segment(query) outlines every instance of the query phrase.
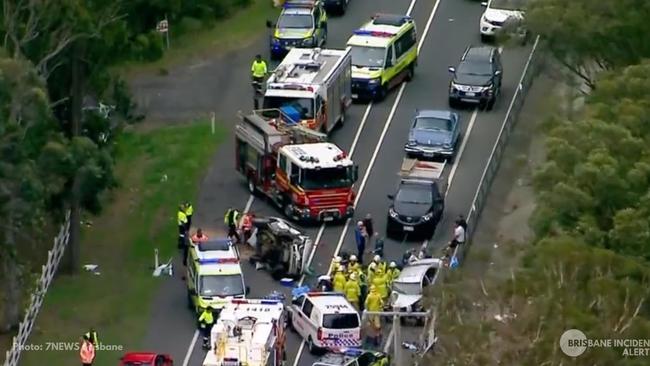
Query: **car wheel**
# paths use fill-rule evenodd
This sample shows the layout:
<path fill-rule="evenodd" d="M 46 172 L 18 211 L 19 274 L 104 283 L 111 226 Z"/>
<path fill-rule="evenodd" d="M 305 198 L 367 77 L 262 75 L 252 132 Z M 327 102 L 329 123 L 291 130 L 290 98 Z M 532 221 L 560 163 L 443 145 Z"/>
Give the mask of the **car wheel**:
<path fill-rule="evenodd" d="M 190 310 L 194 308 L 194 304 L 192 300 L 191 294 L 188 291 L 187 296 L 187 305 Z"/>
<path fill-rule="evenodd" d="M 247 185 L 249 192 L 251 195 L 255 195 L 257 190 L 253 181 L 252 177 L 248 177 L 247 181 Z"/>
<path fill-rule="evenodd" d="M 318 347 L 316 347 L 311 337 L 312 336 L 309 336 L 307 342 L 308 350 L 312 355 L 316 355 L 320 352 L 319 351 Z"/>
<path fill-rule="evenodd" d="M 494 97 L 488 101 L 486 105 L 486 110 L 491 111 L 494 107 L 494 105 L 496 101 L 496 97 Z"/>
<path fill-rule="evenodd" d="M 415 71 L 415 65 L 412 63 L 409 67 L 407 71 L 407 73 L 405 79 L 408 82 L 412 81 L 414 77 Z"/>
<path fill-rule="evenodd" d="M 458 107 L 458 103 L 457 100 L 451 97 L 449 97 L 448 102 L 450 108 L 452 108 L 456 109 Z"/>
<path fill-rule="evenodd" d="M 376 101 L 383 101 L 386 97 L 388 93 L 387 86 L 388 85 L 382 85 L 379 90 L 375 98 Z"/>

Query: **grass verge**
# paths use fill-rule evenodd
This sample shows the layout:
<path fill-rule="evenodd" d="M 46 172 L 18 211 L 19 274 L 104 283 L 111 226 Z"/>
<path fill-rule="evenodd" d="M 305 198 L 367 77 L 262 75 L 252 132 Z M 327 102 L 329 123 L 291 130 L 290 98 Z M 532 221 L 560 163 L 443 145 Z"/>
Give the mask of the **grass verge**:
<path fill-rule="evenodd" d="M 208 29 L 201 29 L 174 37 L 174 24 L 170 24 L 170 48 L 161 59 L 154 62 L 145 64 L 136 62 L 127 63 L 121 66 L 119 71 L 127 75 L 149 72 L 159 72 L 192 59 L 196 59 L 217 53 L 224 54 L 231 49 L 245 47 L 266 31 L 265 20 L 275 20 L 280 11 L 271 6 L 271 0 L 254 0 L 249 7 L 235 11 L 229 18 L 217 22 L 215 26 Z"/>
<path fill-rule="evenodd" d="M 56 351 L 47 349 L 49 342 L 75 342 L 87 328 L 94 325 L 99 330 L 101 343 L 112 345 L 122 345 L 125 350 L 138 349 L 146 330 L 151 302 L 159 281 L 152 277 L 153 253 L 155 246 L 160 249 L 162 259 L 169 258 L 176 249 L 175 210 L 179 202 L 196 197 L 203 168 L 209 163 L 216 148 L 226 135 L 226 129 L 218 127 L 213 136 L 209 122 L 197 122 L 187 125 L 167 127 L 144 133 L 126 132 L 118 143 L 117 173 L 122 186 L 109 194 L 104 213 L 95 219 L 92 226 L 84 229 L 82 243 L 82 264 L 99 264 L 100 276 L 85 272 L 75 277 L 62 276 L 56 279 L 49 291 L 29 343 L 44 350 L 23 351 L 20 364 L 25 366 L 48 365 L 71 365 L 79 363 L 78 350 Z M 95 366 L 116 365 L 123 350 L 98 352 Z"/>

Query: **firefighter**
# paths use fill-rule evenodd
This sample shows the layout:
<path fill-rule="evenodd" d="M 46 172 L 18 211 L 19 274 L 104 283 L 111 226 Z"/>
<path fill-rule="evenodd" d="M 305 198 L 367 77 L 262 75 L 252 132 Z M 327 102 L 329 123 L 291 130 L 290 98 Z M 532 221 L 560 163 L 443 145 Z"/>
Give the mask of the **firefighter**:
<path fill-rule="evenodd" d="M 379 312 L 383 310 L 384 304 L 383 300 L 380 295 L 376 286 L 372 285 L 370 288 L 370 291 L 366 299 L 364 304 L 366 310 L 374 312 Z M 371 331 L 368 333 L 368 337 L 371 344 L 377 347 L 381 345 L 381 323 L 379 315 L 372 315 L 368 317 L 369 321 L 369 326 Z"/>
<path fill-rule="evenodd" d="M 371 262 L 368 266 L 367 271 L 366 280 L 368 283 L 372 283 L 373 279 L 374 276 L 377 268 L 377 264 L 375 262 Z"/>
<path fill-rule="evenodd" d="M 183 249 L 187 244 L 186 239 L 187 231 L 186 231 L 188 219 L 185 213 L 185 207 L 181 204 L 179 207 L 177 214 L 177 222 L 179 231 L 178 246 L 179 249 Z"/>
<path fill-rule="evenodd" d="M 389 281 L 388 285 L 389 289 L 391 287 L 394 280 L 398 278 L 401 272 L 397 267 L 396 262 L 392 261 L 391 261 L 389 265 L 389 268 L 387 272 L 388 280 Z"/>
<path fill-rule="evenodd" d="M 359 305 L 360 297 L 360 285 L 358 281 L 356 273 L 352 273 L 349 280 L 345 283 L 345 296 L 348 301 L 358 310 L 360 309 Z"/>
<path fill-rule="evenodd" d="M 377 264 L 377 270 L 385 273 L 387 269 L 387 265 L 385 261 L 382 260 L 381 256 L 377 255 L 375 255 L 373 259 L 373 262 Z"/>
<path fill-rule="evenodd" d="M 236 209 L 229 207 L 224 216 L 224 222 L 228 227 L 228 237 L 231 239 L 235 238 L 237 243 L 241 242 L 241 239 L 238 233 L 237 227 L 239 222 L 240 216 L 240 212 Z"/>
<path fill-rule="evenodd" d="M 211 349 L 210 340 L 212 326 L 214 325 L 214 320 L 213 309 L 210 305 L 202 312 L 198 319 L 200 329 L 202 333 L 203 339 L 203 349 L 207 350 Z"/>
<path fill-rule="evenodd" d="M 388 296 L 388 277 L 386 273 L 378 270 L 374 275 L 371 283 L 377 290 L 382 299 L 385 300 Z"/>
<path fill-rule="evenodd" d="M 356 273 L 357 273 L 361 271 L 361 265 L 359 264 L 357 256 L 353 255 L 351 255 L 349 259 L 349 263 L 347 269 L 349 274 Z"/>
<path fill-rule="evenodd" d="M 337 255 L 338 256 L 334 256 L 332 264 L 331 264 L 329 272 L 331 276 L 334 276 L 341 265 L 342 258 L 341 257 Z"/>
<path fill-rule="evenodd" d="M 345 274 L 345 270 L 343 266 L 340 266 L 334 277 L 334 291 L 337 292 L 344 293 L 346 282 L 347 282 Z"/>

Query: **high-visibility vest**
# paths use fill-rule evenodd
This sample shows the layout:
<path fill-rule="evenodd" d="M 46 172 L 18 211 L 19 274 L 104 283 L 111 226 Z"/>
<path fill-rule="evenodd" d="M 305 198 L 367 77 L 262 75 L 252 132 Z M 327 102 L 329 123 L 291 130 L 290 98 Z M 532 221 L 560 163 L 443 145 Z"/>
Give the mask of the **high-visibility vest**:
<path fill-rule="evenodd" d="M 190 204 L 186 206 L 185 211 L 185 213 L 188 217 L 189 216 L 193 215 L 193 206 Z"/>
<path fill-rule="evenodd" d="M 88 337 L 93 344 L 94 345 L 98 345 L 98 339 L 97 332 L 95 331 L 91 332 L 88 332 L 84 335 L 87 337 Z"/>
<path fill-rule="evenodd" d="M 91 364 L 93 361 L 95 357 L 95 351 L 94 347 L 91 342 L 87 341 L 84 341 L 82 345 L 80 350 L 80 354 L 81 362 L 84 364 Z"/>
<path fill-rule="evenodd" d="M 209 325 L 214 323 L 214 318 L 212 313 L 206 310 L 204 310 L 198 319 L 199 323 L 201 323 Z"/>
<path fill-rule="evenodd" d="M 186 225 L 188 221 L 186 214 L 183 211 L 179 210 L 177 216 L 178 226 Z"/>
<path fill-rule="evenodd" d="M 237 225 L 237 224 L 239 220 L 239 213 L 236 209 L 232 209 L 227 211 L 224 218 L 224 223 L 227 225 Z"/>
<path fill-rule="evenodd" d="M 254 77 L 263 77 L 266 75 L 267 71 L 267 67 L 266 62 L 262 60 L 262 61 L 258 62 L 255 60 L 252 65 L 251 67 L 251 71 Z"/>

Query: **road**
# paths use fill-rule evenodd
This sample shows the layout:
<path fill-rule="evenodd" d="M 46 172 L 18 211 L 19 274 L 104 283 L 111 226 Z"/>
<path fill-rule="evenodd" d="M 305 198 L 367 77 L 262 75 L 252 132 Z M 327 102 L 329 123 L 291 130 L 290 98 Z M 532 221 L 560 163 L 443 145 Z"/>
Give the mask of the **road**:
<path fill-rule="evenodd" d="M 386 100 L 378 104 L 353 106 L 345 125 L 333 134 L 333 141 L 350 152 L 354 161 L 360 166 L 360 180 L 355 188 L 358 193 L 357 211 L 359 217 L 371 213 L 380 234 L 384 231 L 388 202 L 386 195 L 395 189 L 410 120 L 416 108 L 447 108 L 448 66 L 456 64 L 467 45 L 479 43 L 477 26 L 482 9 L 478 2 L 466 0 L 361 1 L 353 0 L 345 17 L 330 19 L 328 47 L 342 48 L 351 32 L 375 13 L 410 13 L 416 20 L 420 41 L 419 66 L 413 81 L 393 91 Z M 504 82 L 502 98 L 491 112 L 466 110 L 460 112 L 464 139 L 458 159 L 445 173 L 449 183 L 444 217 L 429 246 L 434 252 L 450 238 L 453 219 L 460 214 L 466 214 L 527 57 L 529 48 L 503 50 Z M 144 344 L 152 349 L 170 353 L 179 365 L 200 365 L 204 354 L 197 339 L 194 315 L 186 308 L 186 292 L 178 269 L 177 277 L 164 283 L 153 307 L 151 325 Z M 260 215 L 281 214 L 261 199 L 251 199 L 239 178 L 233 174 L 233 144 L 230 140 L 218 152 L 219 156 L 207 172 L 196 207 L 195 222 L 210 234 L 221 229 L 223 213 L 230 205 L 251 210 Z M 354 250 L 354 239 L 348 224 L 304 229 L 318 242 L 312 265 L 317 273 L 327 272 L 332 256 L 339 250 Z M 256 272 L 249 264 L 244 264 L 245 278 L 252 291 L 250 297 L 262 296 L 281 287 L 264 272 Z M 311 365 L 314 358 L 306 352 L 297 336 L 291 333 L 288 343 L 288 359 L 296 366 Z M 385 256 L 387 260 L 399 260 L 406 249 L 423 244 L 414 242 L 403 243 L 386 239 Z M 246 85 L 228 90 L 228 99 L 237 106 L 250 99 L 250 91 Z M 402 332 L 413 332 L 415 340 L 417 327 Z M 266 42 L 260 42 L 259 49 L 266 49 Z M 241 78 L 248 74 L 243 66 Z M 233 87 L 235 82 L 224 82 Z"/>

